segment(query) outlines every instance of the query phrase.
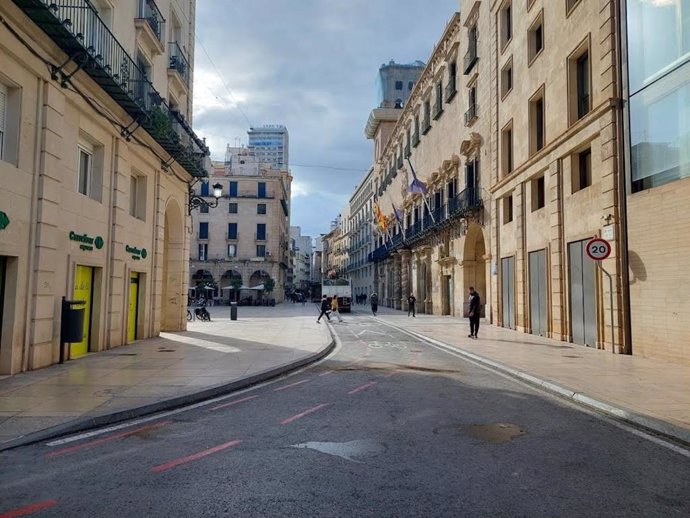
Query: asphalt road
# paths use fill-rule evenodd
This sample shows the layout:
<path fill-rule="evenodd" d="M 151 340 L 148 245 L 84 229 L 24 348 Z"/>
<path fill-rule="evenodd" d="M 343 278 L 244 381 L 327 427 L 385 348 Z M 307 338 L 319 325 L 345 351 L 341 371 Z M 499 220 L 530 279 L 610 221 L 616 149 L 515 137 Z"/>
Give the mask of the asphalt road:
<path fill-rule="evenodd" d="M 11 516 L 110 517 L 163 516 L 309 517 L 313 516 L 374 517 L 470 516 L 475 517 L 690 516 L 690 457 L 508 378 L 483 369 L 382 324 L 367 315 L 352 314 L 334 325 L 342 344 L 330 358 L 295 375 L 209 403 L 129 423 L 117 429 L 25 447 L 0 454 L 0 518 Z"/>

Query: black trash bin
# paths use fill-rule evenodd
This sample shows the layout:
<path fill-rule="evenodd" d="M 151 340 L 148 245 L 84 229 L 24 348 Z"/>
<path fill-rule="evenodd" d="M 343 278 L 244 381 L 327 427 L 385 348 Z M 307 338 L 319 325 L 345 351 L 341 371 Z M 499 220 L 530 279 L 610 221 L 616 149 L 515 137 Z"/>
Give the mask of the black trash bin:
<path fill-rule="evenodd" d="M 63 297 L 62 301 L 61 320 L 61 334 L 60 363 L 64 363 L 64 347 L 65 343 L 77 343 L 82 341 L 84 337 L 83 329 L 84 325 L 85 307 L 73 307 L 76 306 L 84 306 L 86 301 L 75 301 L 67 300 Z"/>
<path fill-rule="evenodd" d="M 237 320 L 237 302 L 231 302 L 230 304 L 231 320 Z"/>

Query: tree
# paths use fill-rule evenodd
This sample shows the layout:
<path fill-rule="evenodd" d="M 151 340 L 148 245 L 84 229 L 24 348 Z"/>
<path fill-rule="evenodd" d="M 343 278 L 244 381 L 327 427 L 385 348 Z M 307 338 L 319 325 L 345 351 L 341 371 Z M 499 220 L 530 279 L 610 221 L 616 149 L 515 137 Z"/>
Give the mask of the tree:
<path fill-rule="evenodd" d="M 275 281 L 270 277 L 268 277 L 264 282 L 264 291 L 268 294 L 269 294 L 274 290 L 275 286 Z"/>
<path fill-rule="evenodd" d="M 243 284 L 242 279 L 240 276 L 236 276 L 231 278 L 230 284 L 233 289 L 235 293 L 235 301 L 238 302 L 239 296 L 239 292 L 240 288 Z"/>

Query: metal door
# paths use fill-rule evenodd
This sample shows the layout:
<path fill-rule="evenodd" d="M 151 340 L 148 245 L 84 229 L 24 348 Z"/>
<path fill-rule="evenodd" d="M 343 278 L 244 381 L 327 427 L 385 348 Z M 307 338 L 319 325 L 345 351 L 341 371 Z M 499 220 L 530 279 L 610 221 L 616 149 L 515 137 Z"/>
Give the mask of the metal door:
<path fill-rule="evenodd" d="M 573 342 L 591 347 L 596 347 L 597 333 L 595 262 L 586 255 L 585 246 L 588 240 L 569 243 L 569 280 L 570 302 L 571 334 Z"/>
<path fill-rule="evenodd" d="M 83 340 L 78 343 L 72 343 L 70 350 L 70 357 L 75 358 L 87 354 L 89 350 L 90 340 L 90 332 L 92 305 L 93 277 L 93 268 L 79 265 L 76 268 L 73 292 L 73 296 L 74 300 L 81 300 L 85 301 L 85 307 L 84 320 L 83 324 L 84 328 Z"/>
<path fill-rule="evenodd" d="M 531 333 L 542 336 L 546 336 L 548 331 L 547 314 L 547 290 L 546 249 L 529 253 L 530 310 L 530 315 Z"/>
<path fill-rule="evenodd" d="M 136 335 L 138 320 L 138 309 L 139 281 L 139 273 L 132 272 L 130 276 L 128 313 L 128 336 L 127 340 L 129 344 L 135 341 L 137 337 Z"/>
<path fill-rule="evenodd" d="M 501 260 L 502 295 L 502 326 L 508 328 L 515 329 L 515 257 L 508 257 Z"/>

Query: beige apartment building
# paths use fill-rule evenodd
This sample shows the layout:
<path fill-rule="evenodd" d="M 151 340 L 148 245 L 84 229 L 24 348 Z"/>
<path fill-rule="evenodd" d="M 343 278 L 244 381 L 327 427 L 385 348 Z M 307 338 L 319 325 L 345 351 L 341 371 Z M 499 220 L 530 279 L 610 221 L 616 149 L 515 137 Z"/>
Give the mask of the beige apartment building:
<path fill-rule="evenodd" d="M 212 186 L 220 183 L 223 194 L 215 208 L 202 207 L 192 213 L 192 230 L 190 254 L 190 288 L 192 297 L 212 298 L 220 302 L 250 300 L 255 303 L 269 298 L 281 303 L 284 299 L 285 288 L 290 260 L 289 210 L 292 178 L 288 171 L 273 169 L 259 161 L 254 151 L 244 148 L 229 148 L 224 162 L 214 163 L 212 178 L 195 186 L 195 192 L 213 205 Z M 273 280 L 274 288 L 270 291 L 265 288 L 267 279 Z"/>
<path fill-rule="evenodd" d="M 60 359 L 61 298 L 84 301 L 77 306 L 84 310 L 83 340 L 65 348 L 68 359 L 157 335 L 161 330 L 184 330 L 185 324 L 189 240 L 187 206 L 189 183 L 207 175 L 208 149 L 191 129 L 195 4 L 194 0 L 129 0 L 114 2 L 107 0 L 10 0 L 0 3 L 0 295 L 0 375 L 49 366 Z"/>
<path fill-rule="evenodd" d="M 468 50 L 469 27 L 464 26 L 460 14 L 456 13 L 448 23 L 410 97 L 402 110 L 372 110 L 366 129 L 367 136 L 374 141 L 374 199 L 387 221 L 387 229 L 378 228 L 377 247 L 369 256 L 376 264 L 374 283 L 381 302 L 391 307 L 406 309 L 406 298 L 411 292 L 417 297 L 419 312 L 462 317 L 466 312 L 466 292 L 469 285 L 477 288 L 486 304 L 492 294 L 485 289 L 489 284 L 489 218 L 483 202 L 488 191 L 482 191 L 480 163 L 487 156 L 491 137 L 488 128 L 488 115 L 483 117 L 478 109 L 482 102 L 489 108 L 488 88 L 489 60 L 477 60 L 475 46 Z"/>
<path fill-rule="evenodd" d="M 370 295 L 373 290 L 373 266 L 368 260 L 368 256 L 373 250 L 373 236 L 374 228 L 372 224 L 373 218 L 373 168 L 371 168 L 360 182 L 349 200 L 349 208 L 350 216 L 348 224 L 349 238 L 347 244 L 348 260 L 345 272 L 352 282 L 352 291 L 353 297 L 364 295 Z"/>

